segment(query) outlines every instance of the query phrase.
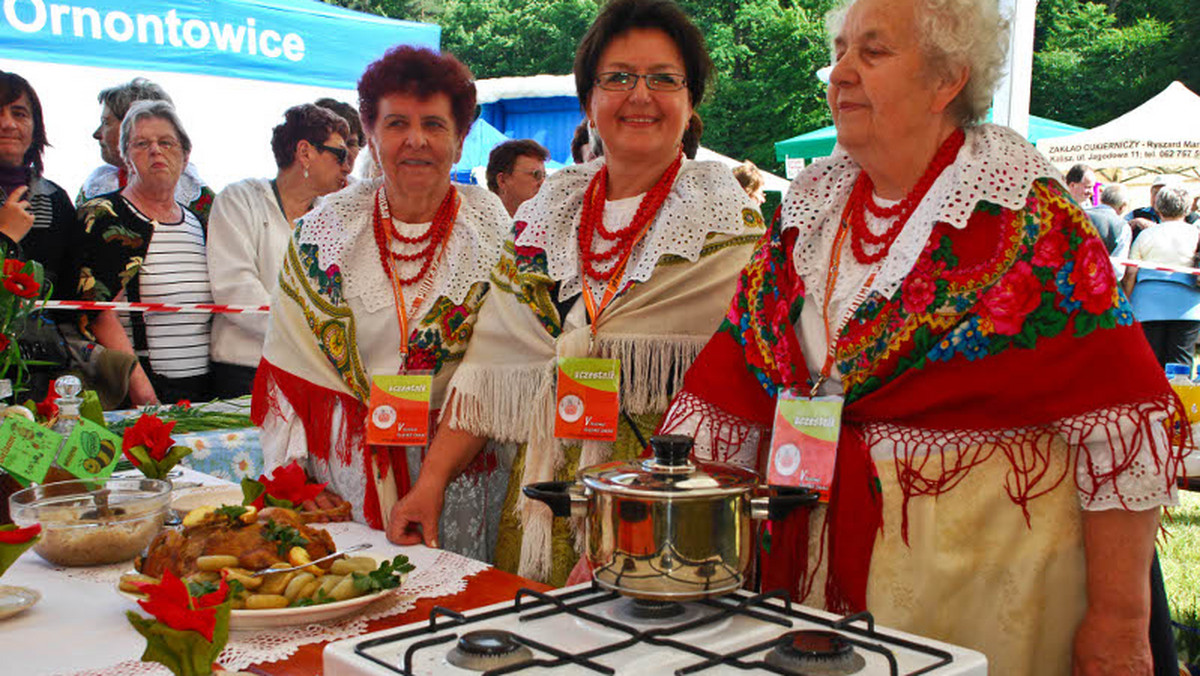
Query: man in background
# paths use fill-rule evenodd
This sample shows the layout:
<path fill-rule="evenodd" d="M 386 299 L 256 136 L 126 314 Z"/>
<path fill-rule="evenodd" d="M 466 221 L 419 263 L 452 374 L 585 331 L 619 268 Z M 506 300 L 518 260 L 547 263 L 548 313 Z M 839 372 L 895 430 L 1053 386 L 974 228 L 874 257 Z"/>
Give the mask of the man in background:
<path fill-rule="evenodd" d="M 544 163 L 549 157 L 549 151 L 532 139 L 509 140 L 498 145 L 491 151 L 486 171 L 487 185 L 491 191 L 499 196 L 510 216 L 514 215 L 518 207 L 537 193 L 546 175 Z"/>
<path fill-rule="evenodd" d="M 1093 191 L 1096 181 L 1096 175 L 1092 168 L 1085 164 L 1076 164 L 1069 169 L 1065 176 L 1067 188 L 1074 199 L 1081 207 L 1086 208 L 1093 206 Z"/>

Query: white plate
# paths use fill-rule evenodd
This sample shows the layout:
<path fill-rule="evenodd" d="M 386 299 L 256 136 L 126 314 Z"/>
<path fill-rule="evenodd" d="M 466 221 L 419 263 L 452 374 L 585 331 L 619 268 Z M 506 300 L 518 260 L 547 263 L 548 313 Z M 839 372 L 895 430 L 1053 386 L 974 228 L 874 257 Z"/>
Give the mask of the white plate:
<path fill-rule="evenodd" d="M 173 491 L 172 507 L 183 515 L 194 509 L 206 506 L 241 505 L 243 498 L 241 487 L 237 485 L 217 485 L 215 486 L 203 486 L 186 489 L 177 492 Z"/>
<path fill-rule="evenodd" d="M 374 602 L 400 590 L 406 577 L 403 576 L 399 587 L 343 601 L 316 605 L 292 608 L 253 610 L 231 610 L 230 626 L 231 630 L 254 630 L 303 625 L 337 619 L 351 615 Z M 135 604 L 141 597 L 118 588 L 117 592 Z M 132 573 L 136 571 L 126 571 Z"/>
<path fill-rule="evenodd" d="M 9 586 L 0 586 L 0 620 L 22 612 L 32 606 L 41 598 L 41 594 L 35 590 L 23 587 Z"/>

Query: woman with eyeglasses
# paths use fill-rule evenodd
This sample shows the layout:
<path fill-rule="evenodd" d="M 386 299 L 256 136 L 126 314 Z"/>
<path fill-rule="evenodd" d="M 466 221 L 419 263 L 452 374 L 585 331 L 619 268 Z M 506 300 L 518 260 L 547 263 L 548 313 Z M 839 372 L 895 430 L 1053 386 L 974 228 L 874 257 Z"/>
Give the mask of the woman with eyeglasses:
<path fill-rule="evenodd" d="M 684 159 L 681 142 L 695 107 L 701 102 L 712 66 L 700 33 L 676 4 L 667 0 L 616 0 L 605 7 L 578 47 L 574 68 L 579 101 L 605 147 L 603 157 L 556 172 L 516 213 L 513 231 L 495 275 L 495 288 L 481 315 L 466 356 L 452 382 L 448 408 L 413 491 L 394 510 L 387 536 L 396 542 L 435 545 L 445 486 L 468 465 L 489 438 L 519 443 L 501 519 L 495 558 L 498 567 L 562 585 L 578 558 L 566 520 L 554 522 L 545 506 L 518 497 L 523 484 L 573 476 L 576 468 L 639 455 L 685 370 L 717 326 L 734 291 L 736 279 L 763 227 L 759 212 L 724 165 Z M 570 418 L 580 411 L 577 402 L 556 400 L 556 365 L 559 358 L 603 357 L 604 369 L 619 372 L 619 414 L 610 418 L 616 441 L 555 438 L 556 416 Z"/>
<path fill-rule="evenodd" d="M 302 218 L 286 246 L 254 390 L 252 417 L 261 427 L 265 470 L 295 461 L 351 505 L 353 518 L 382 530 L 394 502 L 408 491 L 419 466 L 426 436 L 401 438 L 398 429 L 426 423 L 432 432 L 447 384 L 466 348 L 493 269 L 500 256 L 501 236 L 509 219 L 500 200 L 483 187 L 451 184 L 450 175 L 475 116 L 476 94 L 471 72 L 452 55 L 401 45 L 368 66 L 358 83 L 359 107 L 372 158 L 382 169 L 382 177 L 358 181 L 324 199 Z M 385 392 L 413 392 L 415 387 L 427 393 L 427 406 L 399 403 Z M 468 519 L 480 511 L 472 504 L 463 507 Z"/>
<path fill-rule="evenodd" d="M 137 101 L 131 106 L 121 124 L 119 148 L 130 177 L 124 189 L 96 197 L 81 205 L 78 212 L 85 232 L 80 254 L 78 298 L 94 301 L 154 302 L 171 304 L 212 302 L 205 256 L 205 234 L 196 214 L 175 199 L 175 189 L 191 151 L 191 142 L 171 104 L 165 101 Z M 84 334 L 106 348 L 136 355 L 139 361 L 129 379 L 128 399 L 133 405 L 207 399 L 209 395 L 209 352 L 210 324 L 208 315 L 164 313 L 119 313 L 113 309 L 85 314 L 80 323 Z"/>
<path fill-rule="evenodd" d="M 271 145 L 279 171 L 273 179 L 249 178 L 229 185 L 215 198 L 209 222 L 208 241 L 208 268 L 214 302 L 220 304 L 257 306 L 269 304 L 296 219 L 309 211 L 320 197 L 343 188 L 353 165 L 348 149 L 349 125 L 339 114 L 313 104 L 300 104 L 284 112 L 284 121 L 273 129 Z M 227 398 L 250 394 L 266 334 L 268 316 L 257 314 L 224 314 L 214 316 L 212 334 L 213 392 L 216 397 Z"/>

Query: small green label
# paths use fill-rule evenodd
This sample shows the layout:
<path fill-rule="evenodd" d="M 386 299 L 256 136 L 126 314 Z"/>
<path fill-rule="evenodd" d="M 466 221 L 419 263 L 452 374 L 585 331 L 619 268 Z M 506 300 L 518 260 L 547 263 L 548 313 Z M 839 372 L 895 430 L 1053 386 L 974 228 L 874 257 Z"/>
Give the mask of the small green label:
<path fill-rule="evenodd" d="M 780 396 L 778 402 L 778 413 L 795 429 L 820 440 L 829 441 L 837 441 L 839 435 L 842 403 L 839 397 L 836 401 L 823 401 L 824 398 L 811 399 L 806 397 L 794 398 Z"/>
<path fill-rule="evenodd" d="M 582 386 L 604 392 L 618 392 L 620 369 L 620 362 L 615 359 L 562 357 L 558 361 L 560 371 L 568 378 Z"/>
<path fill-rule="evenodd" d="M 0 466 L 26 485 L 30 483 L 43 481 L 48 470 L 53 462 L 63 439 L 61 435 L 23 417 L 9 416 L 0 425 Z"/>
<path fill-rule="evenodd" d="M 70 434 L 58 458 L 58 464 L 64 469 L 80 479 L 105 479 L 111 474 L 121 455 L 122 437 L 89 420 L 81 418 Z"/>
<path fill-rule="evenodd" d="M 373 377 L 373 383 L 385 393 L 391 396 L 409 401 L 430 402 L 432 393 L 432 374 L 413 374 L 379 375 Z"/>

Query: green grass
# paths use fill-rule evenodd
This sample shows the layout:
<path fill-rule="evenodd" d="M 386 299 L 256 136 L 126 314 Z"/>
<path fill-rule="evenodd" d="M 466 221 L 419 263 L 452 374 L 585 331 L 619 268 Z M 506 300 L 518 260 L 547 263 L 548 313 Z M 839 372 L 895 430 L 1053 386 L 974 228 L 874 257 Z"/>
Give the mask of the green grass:
<path fill-rule="evenodd" d="M 1192 663 L 1200 662 L 1200 632 L 1200 607 L 1200 492 L 1180 491 L 1180 505 L 1172 510 L 1167 522 L 1167 536 L 1159 540 L 1159 552 L 1172 619 L 1196 630 L 1196 632 L 1176 629 L 1176 643 L 1181 661 Z"/>

